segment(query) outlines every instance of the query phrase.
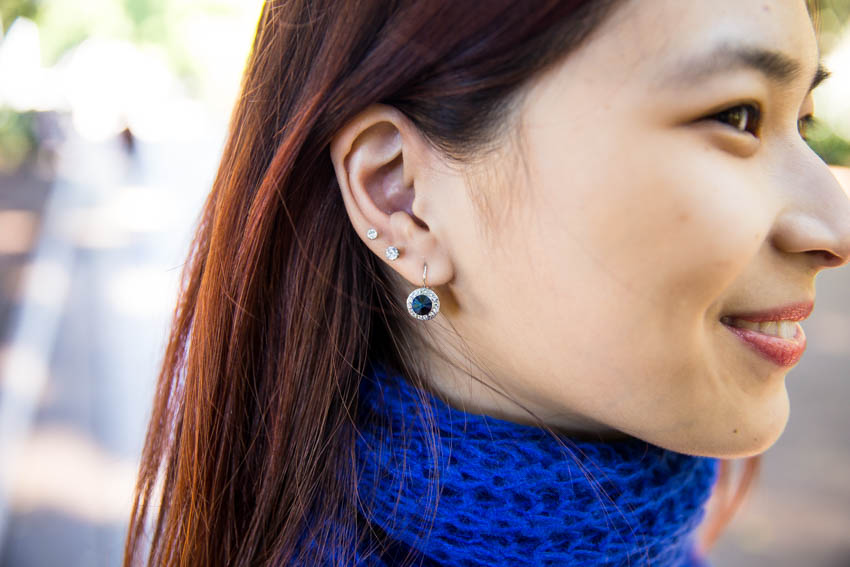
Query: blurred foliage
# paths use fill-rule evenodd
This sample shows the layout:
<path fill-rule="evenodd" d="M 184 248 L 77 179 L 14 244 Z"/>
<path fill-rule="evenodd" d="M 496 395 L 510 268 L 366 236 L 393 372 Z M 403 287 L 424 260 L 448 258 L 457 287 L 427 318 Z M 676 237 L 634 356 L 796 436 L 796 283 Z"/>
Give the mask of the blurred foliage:
<path fill-rule="evenodd" d="M 825 122 L 816 120 L 807 130 L 808 145 L 827 163 L 833 165 L 839 165 L 850 166 L 850 141 L 846 140 L 838 135 Z"/>
<path fill-rule="evenodd" d="M 32 19 L 36 19 L 39 3 L 35 0 L 3 0 L 0 4 L 0 23 L 2 23 L 2 32 L 5 33 L 16 18 L 20 16 Z"/>
<path fill-rule="evenodd" d="M 63 54 L 89 37 L 94 35 L 112 38 L 132 38 L 133 27 L 122 5 L 112 0 L 86 0 L 70 2 L 51 1 L 42 3 L 36 22 L 39 28 L 42 52 L 42 63 L 46 66 L 53 66 Z"/>
<path fill-rule="evenodd" d="M 244 60 L 234 62 L 243 52 L 247 54 L 260 10 L 260 0 L 0 0 L 1 41 L 17 17 L 32 19 L 38 25 L 41 63 L 45 67 L 53 67 L 72 49 L 87 39 L 94 37 L 132 42 L 142 50 L 163 55 L 188 97 L 207 101 L 224 99 L 233 82 L 232 70 Z M 22 128 L 32 127 L 33 121 L 24 116 L 19 120 L 13 120 L 9 111 L 0 105 L 3 115 L 3 125 L 0 131 L 0 170 L 8 170 L 9 164 L 22 163 L 22 154 L 31 152 L 35 147 L 26 140 L 38 142 L 33 130 L 26 135 Z"/>
<path fill-rule="evenodd" d="M 820 52 L 823 57 L 833 50 L 841 39 L 850 33 L 850 0 L 812 0 L 816 6 L 815 27 L 817 31 Z M 817 119 L 807 131 L 809 145 L 827 164 L 850 166 L 850 141 L 836 134 L 828 123 Z"/>
<path fill-rule="evenodd" d="M 815 17 L 815 26 L 818 33 L 819 42 L 821 53 L 826 53 L 832 50 L 836 42 L 841 38 L 841 33 L 850 19 L 850 0 L 814 0 L 817 7 L 817 13 Z"/>
<path fill-rule="evenodd" d="M 35 150 L 37 143 L 35 132 L 35 112 L 20 113 L 9 109 L 0 108 L 0 172 L 12 172 Z"/>
<path fill-rule="evenodd" d="M 153 46 L 164 53 L 176 75 L 181 79 L 190 95 L 201 98 L 226 88 L 222 77 L 216 77 L 210 72 L 220 66 L 224 53 L 214 48 L 242 39 L 233 35 L 232 22 L 237 15 L 246 13 L 246 6 L 255 9 L 254 16 L 259 15 L 259 0 L 0 0 L 0 19 L 4 33 L 18 16 L 32 18 L 39 26 L 43 66 L 52 66 L 70 49 L 92 36 L 129 40 L 141 46 Z M 827 55 L 842 37 L 850 32 L 850 0 L 807 0 L 817 6 L 816 26 L 821 54 Z M 36 142 L 31 132 L 27 135 L 22 129 L 32 126 L 32 120 L 25 115 L 16 120 L 8 110 L 0 110 L 0 160 L 7 164 L 24 150 L 30 151 Z M 850 165 L 850 142 L 836 134 L 829 124 L 816 121 L 809 129 L 810 146 L 828 163 Z"/>
<path fill-rule="evenodd" d="M 187 36 L 199 34 L 197 28 L 214 20 L 231 21 L 245 12 L 246 8 L 254 8 L 259 16 L 259 0 L 17 0 L 2 0 L 2 19 L 7 28 L 18 15 L 30 17 L 37 22 L 40 32 L 43 64 L 48 67 L 53 65 L 69 50 L 91 36 L 128 40 L 140 45 L 155 46 L 165 52 L 173 69 L 186 83 L 193 95 L 203 94 L 205 69 L 198 52 L 197 41 L 194 46 Z"/>

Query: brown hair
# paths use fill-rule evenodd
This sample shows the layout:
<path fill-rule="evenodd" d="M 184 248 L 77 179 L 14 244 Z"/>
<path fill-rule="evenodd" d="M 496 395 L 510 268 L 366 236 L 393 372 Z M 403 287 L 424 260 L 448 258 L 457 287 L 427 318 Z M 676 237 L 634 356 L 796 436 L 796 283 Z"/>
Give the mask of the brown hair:
<path fill-rule="evenodd" d="M 186 266 L 159 379 L 141 463 L 123 562 L 128 566 L 145 558 L 146 524 L 150 523 L 148 565 L 322 565 L 332 551 L 338 565 L 352 565 L 355 546 L 357 497 L 353 454 L 358 386 L 369 360 L 382 360 L 421 386 L 428 375 L 415 355 L 419 346 L 409 318 L 394 289 L 392 274 L 354 232 L 345 209 L 327 147 L 334 134 L 358 112 L 376 101 L 392 105 L 409 117 L 430 143 L 449 157 L 462 160 L 486 149 L 504 127 L 512 97 L 526 81 L 583 43 L 620 0 L 491 0 L 473 3 L 450 0 L 267 0 L 263 8 L 217 175 L 200 217 Z M 710 541 L 729 518 L 720 513 L 708 533 Z M 298 545 L 306 532 L 314 546 Z"/>

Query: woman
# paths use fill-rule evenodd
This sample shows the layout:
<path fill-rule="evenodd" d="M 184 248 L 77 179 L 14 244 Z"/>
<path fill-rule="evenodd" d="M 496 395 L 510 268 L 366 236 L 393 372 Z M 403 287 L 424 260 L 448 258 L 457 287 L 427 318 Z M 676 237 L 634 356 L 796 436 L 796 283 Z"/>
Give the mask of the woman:
<path fill-rule="evenodd" d="M 715 481 L 729 478 L 723 459 L 751 457 L 749 474 L 786 425 L 789 405 L 784 380 L 806 344 L 798 322 L 811 313 L 815 274 L 850 259 L 850 199 L 802 136 L 813 111 L 811 89 L 825 77 L 805 1 L 547 0 L 521 2 L 268 0 L 264 7 L 221 165 L 198 228 L 158 387 L 124 561 L 180 565 L 698 565 L 729 514 L 720 506 L 698 542 L 694 534 Z"/>

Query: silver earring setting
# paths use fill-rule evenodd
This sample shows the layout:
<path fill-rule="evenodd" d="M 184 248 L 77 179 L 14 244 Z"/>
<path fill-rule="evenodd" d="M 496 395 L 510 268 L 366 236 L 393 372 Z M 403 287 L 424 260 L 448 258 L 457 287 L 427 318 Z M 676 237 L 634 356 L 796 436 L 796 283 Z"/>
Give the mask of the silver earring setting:
<path fill-rule="evenodd" d="M 417 319 L 424 320 L 428 320 L 434 318 L 439 311 L 440 305 L 440 300 L 436 293 L 426 285 L 427 267 L 425 263 L 423 273 L 423 286 L 412 291 L 408 296 L 406 304 L 409 314 Z"/>
<path fill-rule="evenodd" d="M 440 301 L 438 296 L 431 288 L 427 287 L 427 262 L 423 267 L 423 286 L 414 290 L 408 295 L 406 303 L 408 311 L 412 317 L 421 320 L 428 320 L 434 318 L 440 310 Z M 388 246 L 384 252 L 388 260 L 392 261 L 398 258 L 399 254 L 399 250 L 394 246 Z M 377 231 L 373 228 L 369 228 L 367 232 L 367 236 L 371 241 L 378 237 Z"/>

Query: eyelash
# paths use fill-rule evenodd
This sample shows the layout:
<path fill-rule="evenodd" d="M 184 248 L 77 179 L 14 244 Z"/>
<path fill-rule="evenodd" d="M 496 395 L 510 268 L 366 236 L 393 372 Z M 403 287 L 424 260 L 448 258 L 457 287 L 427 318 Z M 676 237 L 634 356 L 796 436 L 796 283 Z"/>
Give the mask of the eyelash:
<path fill-rule="evenodd" d="M 728 124 L 740 132 L 747 132 L 756 137 L 760 128 L 761 111 L 758 106 L 751 104 L 741 104 L 728 108 L 709 117 L 711 119 Z M 751 133 L 749 128 L 742 130 L 738 127 L 740 124 L 740 118 L 736 120 L 734 119 L 727 122 L 720 118 L 727 116 L 734 116 L 739 109 L 747 109 L 748 111 L 745 127 L 749 126 L 751 121 L 757 121 Z M 798 119 L 798 131 L 803 139 L 808 142 L 809 140 L 806 134 L 807 131 L 817 120 L 812 113 Z"/>

